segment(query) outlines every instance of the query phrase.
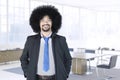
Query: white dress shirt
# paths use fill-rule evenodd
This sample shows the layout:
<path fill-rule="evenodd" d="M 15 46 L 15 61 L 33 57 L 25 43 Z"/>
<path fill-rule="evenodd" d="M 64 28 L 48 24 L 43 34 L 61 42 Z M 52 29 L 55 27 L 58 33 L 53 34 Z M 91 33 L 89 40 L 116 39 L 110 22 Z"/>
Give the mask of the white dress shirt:
<path fill-rule="evenodd" d="M 48 42 L 49 44 L 49 69 L 46 73 L 43 69 L 43 62 L 44 58 L 43 60 L 44 56 L 44 45 L 45 41 L 44 38 L 41 38 L 40 48 L 38 60 L 37 70 L 37 74 L 40 75 L 54 75 L 55 73 L 55 67 L 53 54 L 52 47 L 52 40 L 50 37 Z"/>

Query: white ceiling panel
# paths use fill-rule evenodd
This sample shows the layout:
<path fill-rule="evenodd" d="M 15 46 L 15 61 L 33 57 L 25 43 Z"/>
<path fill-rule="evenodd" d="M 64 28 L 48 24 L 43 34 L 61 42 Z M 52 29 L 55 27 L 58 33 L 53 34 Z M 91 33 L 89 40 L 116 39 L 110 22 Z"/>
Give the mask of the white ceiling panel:
<path fill-rule="evenodd" d="M 120 0 L 42 0 L 40 1 L 55 3 L 64 5 L 68 5 L 73 6 L 85 8 L 97 10 L 98 10 L 102 11 L 100 10 L 108 11 L 120 11 Z"/>

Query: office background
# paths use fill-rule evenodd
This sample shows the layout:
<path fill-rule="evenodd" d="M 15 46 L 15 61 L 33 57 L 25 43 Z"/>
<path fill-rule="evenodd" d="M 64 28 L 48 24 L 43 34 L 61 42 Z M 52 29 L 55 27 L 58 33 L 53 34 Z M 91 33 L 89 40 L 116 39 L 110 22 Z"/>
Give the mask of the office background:
<path fill-rule="evenodd" d="M 0 80 L 26 80 L 23 75 L 19 60 L 20 55 L 21 55 L 24 44 L 28 35 L 30 35 L 34 34 L 29 24 L 29 18 L 32 10 L 38 6 L 47 4 L 49 5 L 53 5 L 58 8 L 58 9 L 62 15 L 62 19 L 63 19 L 62 23 L 62 27 L 59 32 L 58 34 L 60 34 L 66 37 L 68 44 L 69 48 L 73 51 L 70 51 L 71 54 L 74 54 L 76 52 L 72 50 L 74 50 L 78 48 L 80 49 L 81 53 L 86 53 L 86 54 L 83 55 L 90 55 L 88 54 L 87 53 L 90 53 L 85 50 L 90 50 L 94 51 L 95 49 L 95 53 L 91 54 L 92 55 L 96 56 L 94 60 L 91 60 L 91 58 L 85 58 L 85 64 L 83 63 L 84 65 L 80 65 L 77 69 L 76 67 L 75 70 L 86 70 L 84 71 L 80 71 L 81 74 L 84 73 L 86 74 L 84 75 L 71 74 L 75 72 L 73 70 L 73 66 L 76 62 L 75 61 L 72 65 L 70 76 L 68 80 L 97 80 L 101 78 L 103 78 L 98 76 L 97 77 L 96 66 L 97 58 L 96 54 L 99 55 L 99 53 L 103 54 L 110 54 L 114 55 L 116 54 L 118 55 L 118 59 L 115 67 L 106 71 L 106 74 L 113 77 L 111 80 L 118 80 L 120 79 L 119 74 L 120 64 L 119 66 L 120 60 L 119 54 L 120 48 L 120 0 L 0 0 Z M 99 68 L 99 72 L 102 74 L 100 76 L 104 75 L 101 72 L 104 70 L 100 69 Z M 86 75 L 88 71 L 89 72 L 90 71 L 93 73 L 91 74 Z M 84 66 L 85 65 L 85 67 L 83 67 L 79 68 L 80 66 Z"/>
<path fill-rule="evenodd" d="M 119 44 L 120 38 L 120 7 L 119 5 L 120 1 L 116 0 L 114 1 L 110 0 L 106 3 L 111 2 L 110 4 L 106 5 L 103 1 L 100 6 L 98 3 L 100 3 L 99 0 L 94 3 L 90 5 L 90 1 L 86 0 L 84 1 L 89 1 L 85 3 L 89 6 L 83 6 L 85 5 L 81 3 L 80 4 L 79 0 L 75 0 L 73 3 L 72 0 L 69 1 L 70 4 L 66 4 L 68 0 L 64 1 L 59 1 L 59 4 L 57 0 L 0 0 L 0 50 L 4 49 L 23 48 L 27 35 L 34 34 L 31 29 L 29 25 L 29 17 L 31 13 L 32 10 L 36 7 L 40 5 L 47 4 L 55 5 L 58 9 L 62 15 L 63 18 L 62 27 L 59 32 L 58 34 L 60 34 L 64 36 L 66 36 L 69 47 L 80 48 L 89 48 L 96 49 L 99 47 L 106 47 L 113 48 L 119 50 L 120 48 L 120 42 Z M 90 6 L 88 5 L 92 6 L 93 7 L 88 7 Z M 96 7 L 95 5 L 96 3 Z"/>

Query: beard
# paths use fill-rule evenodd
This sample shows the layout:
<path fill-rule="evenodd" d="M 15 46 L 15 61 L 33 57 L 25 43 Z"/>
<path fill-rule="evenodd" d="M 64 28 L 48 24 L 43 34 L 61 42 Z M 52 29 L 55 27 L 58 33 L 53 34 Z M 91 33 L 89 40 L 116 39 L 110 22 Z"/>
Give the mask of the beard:
<path fill-rule="evenodd" d="M 42 25 L 42 31 L 46 32 L 50 31 L 50 25 L 48 24 L 44 24 L 46 25 Z"/>

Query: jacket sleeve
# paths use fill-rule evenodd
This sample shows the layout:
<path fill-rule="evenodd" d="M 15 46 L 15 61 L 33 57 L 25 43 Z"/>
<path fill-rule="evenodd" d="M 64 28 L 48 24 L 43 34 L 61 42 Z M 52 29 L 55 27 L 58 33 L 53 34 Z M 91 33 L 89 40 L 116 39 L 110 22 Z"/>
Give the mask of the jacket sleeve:
<path fill-rule="evenodd" d="M 68 47 L 66 40 L 66 38 L 64 36 L 63 39 L 62 45 L 64 45 L 62 47 L 64 51 L 64 63 L 66 71 L 68 75 L 67 77 L 69 77 L 69 72 L 70 74 L 72 60 Z"/>
<path fill-rule="evenodd" d="M 20 58 L 21 66 L 24 73 L 24 76 L 27 77 L 27 67 L 29 63 L 29 44 L 30 42 L 29 37 L 28 37 L 25 44 L 22 54 Z"/>

